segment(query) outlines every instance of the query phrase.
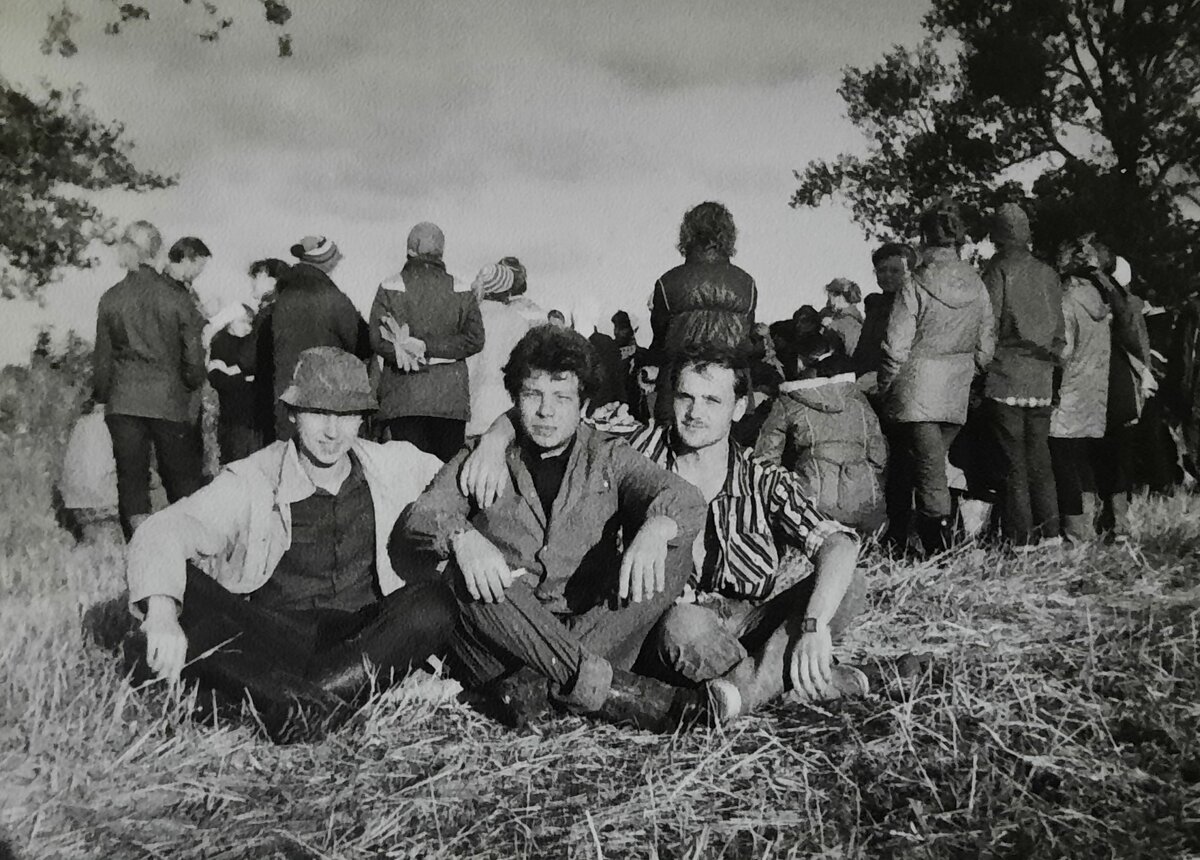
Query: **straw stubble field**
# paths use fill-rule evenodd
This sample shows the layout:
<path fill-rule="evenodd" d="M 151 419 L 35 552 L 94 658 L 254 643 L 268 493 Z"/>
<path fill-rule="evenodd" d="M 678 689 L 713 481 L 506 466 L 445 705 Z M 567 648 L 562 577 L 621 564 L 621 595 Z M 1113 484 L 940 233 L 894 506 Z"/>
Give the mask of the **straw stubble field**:
<path fill-rule="evenodd" d="M 0 836 L 0 857 L 202 858 L 415 857 L 1200 857 L 1200 660 L 1197 656 L 1200 566 L 1200 500 L 1186 496 L 1137 502 L 1136 549 L 1104 548 L 1021 559 L 968 546 L 930 565 L 895 565 L 868 555 L 872 605 L 843 649 L 854 660 L 929 649 L 940 658 L 928 674 L 867 699 L 815 708 L 784 706 L 727 727 L 662 738 L 563 718 L 524 733 L 510 733 L 456 702 L 453 683 L 418 677 L 367 706 L 350 725 L 318 744 L 275 747 L 243 725 L 203 726 L 186 719 L 188 700 L 162 690 L 132 693 L 109 656 L 83 639 L 81 614 L 121 590 L 121 548 L 112 542 L 80 547 L 54 523 L 49 484 L 78 394 L 61 372 L 42 366 L 24 376 L 4 376 L 0 397 Z"/>

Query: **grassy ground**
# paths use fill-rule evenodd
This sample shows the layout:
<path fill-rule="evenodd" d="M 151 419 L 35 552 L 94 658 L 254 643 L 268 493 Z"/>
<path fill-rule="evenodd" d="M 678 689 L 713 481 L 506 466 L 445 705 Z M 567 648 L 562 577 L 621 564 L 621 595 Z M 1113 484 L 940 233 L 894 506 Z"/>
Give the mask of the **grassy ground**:
<path fill-rule="evenodd" d="M 21 379 L 0 378 L 0 841 L 0 858 L 483 857 L 1200 857 L 1200 658 L 1197 653 L 1200 586 L 1200 498 L 1141 501 L 1135 507 L 1137 550 L 1101 548 L 1022 561 L 968 546 L 934 564 L 904 567 L 869 558 L 872 606 L 845 649 L 854 659 L 930 649 L 941 658 L 933 673 L 887 695 L 820 708 L 781 707 L 728 728 L 665 738 L 561 719 L 533 732 L 509 733 L 455 702 L 451 683 L 417 678 L 368 706 L 354 723 L 317 745 L 274 747 L 243 726 L 200 727 L 183 717 L 188 705 L 160 691 L 132 694 L 109 656 L 83 641 L 81 612 L 121 589 L 122 549 L 114 544 L 79 547 L 54 522 L 48 488 L 77 393 L 45 367 Z"/>

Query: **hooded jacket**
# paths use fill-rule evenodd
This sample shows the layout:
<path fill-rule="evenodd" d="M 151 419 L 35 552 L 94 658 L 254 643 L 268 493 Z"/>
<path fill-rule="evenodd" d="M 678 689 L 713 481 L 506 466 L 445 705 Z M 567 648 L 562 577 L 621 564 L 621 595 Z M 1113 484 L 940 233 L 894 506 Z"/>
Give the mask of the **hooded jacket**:
<path fill-rule="evenodd" d="M 760 432 L 755 451 L 757 456 L 769 462 L 781 465 L 797 474 L 808 496 L 823 515 L 862 531 L 872 531 L 882 525 L 886 516 L 883 484 L 887 461 L 887 445 L 875 412 L 856 384 L 852 372 L 838 376 L 784 383 Z"/>
<path fill-rule="evenodd" d="M 1050 436 L 1057 438 L 1100 438 L 1105 436 L 1111 350 L 1111 312 L 1099 290 L 1087 277 L 1072 275 L 1067 278 L 1063 306 L 1065 336 L 1062 359 L 1063 374 L 1056 405 L 1051 415 Z"/>
<path fill-rule="evenodd" d="M 733 347 L 745 346 L 753 323 L 757 300 L 757 289 L 753 278 L 719 252 L 710 249 L 688 253 L 684 263 L 663 274 L 656 284 L 651 302 L 652 352 L 661 361 L 668 352 L 699 343 L 717 342 Z"/>
<path fill-rule="evenodd" d="M 1054 367 L 1063 348 L 1064 326 L 1061 283 L 1055 270 L 1033 257 L 1028 248 L 1031 237 L 1028 218 L 1019 207 L 1008 203 L 998 211 L 991 235 L 999 250 L 984 270 L 983 279 L 989 293 L 996 326 L 995 356 L 988 369 L 984 392 L 986 397 L 1001 401 L 1014 400 L 1019 406 L 1031 401 L 1049 402 L 1052 395 Z"/>
<path fill-rule="evenodd" d="M 989 365 L 994 352 L 995 326 L 989 295 L 980 277 L 970 265 L 961 261 L 953 247 L 935 247 L 924 250 L 922 263 L 896 297 L 888 323 L 878 381 L 886 417 L 896 423 L 937 422 L 961 425 L 965 422 L 972 379 Z"/>

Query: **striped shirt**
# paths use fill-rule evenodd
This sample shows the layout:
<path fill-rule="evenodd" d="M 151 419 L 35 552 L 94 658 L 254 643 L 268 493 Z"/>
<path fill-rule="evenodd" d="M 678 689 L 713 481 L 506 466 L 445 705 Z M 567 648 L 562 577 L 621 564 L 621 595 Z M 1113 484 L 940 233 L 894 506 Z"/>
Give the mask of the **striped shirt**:
<path fill-rule="evenodd" d="M 828 536 L 843 533 L 857 540 L 854 531 L 821 515 L 806 495 L 794 473 L 754 457 L 752 451 L 730 440 L 730 462 L 723 488 L 709 505 L 704 535 L 705 557 L 704 570 L 694 572 L 693 588 L 699 593 L 708 592 L 736 598 L 759 599 L 770 595 L 776 583 L 780 554 L 777 542 L 797 547 L 812 561 Z M 675 472 L 675 458 L 668 428 L 652 423 L 628 438 L 632 447 L 666 470 Z"/>

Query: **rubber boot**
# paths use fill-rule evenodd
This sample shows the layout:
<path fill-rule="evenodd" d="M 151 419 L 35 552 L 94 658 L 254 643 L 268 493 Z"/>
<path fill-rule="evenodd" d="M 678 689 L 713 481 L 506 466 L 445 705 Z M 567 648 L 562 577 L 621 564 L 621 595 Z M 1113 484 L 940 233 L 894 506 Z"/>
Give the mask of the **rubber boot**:
<path fill-rule="evenodd" d="M 923 551 L 924 557 L 931 557 L 949 549 L 952 538 L 952 528 L 950 516 L 931 517 L 920 514 L 917 521 L 917 531 Z"/>

